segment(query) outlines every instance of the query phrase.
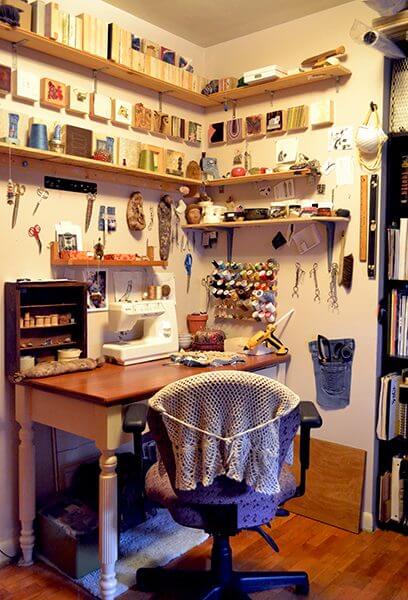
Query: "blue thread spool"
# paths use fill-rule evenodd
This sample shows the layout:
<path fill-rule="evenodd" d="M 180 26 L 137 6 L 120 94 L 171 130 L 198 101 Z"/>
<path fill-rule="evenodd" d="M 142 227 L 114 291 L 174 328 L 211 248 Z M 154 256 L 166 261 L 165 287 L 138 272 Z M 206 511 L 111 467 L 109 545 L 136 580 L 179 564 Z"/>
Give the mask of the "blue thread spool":
<path fill-rule="evenodd" d="M 30 135 L 29 140 L 29 147 L 38 149 L 43 150 L 49 150 L 48 141 L 47 126 L 44 124 L 34 123 L 31 127 Z"/>

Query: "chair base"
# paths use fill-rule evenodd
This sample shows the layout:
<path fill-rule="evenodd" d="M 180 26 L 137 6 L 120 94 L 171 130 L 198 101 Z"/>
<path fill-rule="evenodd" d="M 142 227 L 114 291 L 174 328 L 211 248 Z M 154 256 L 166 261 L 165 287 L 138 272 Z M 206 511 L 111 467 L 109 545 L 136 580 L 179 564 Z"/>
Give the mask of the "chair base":
<path fill-rule="evenodd" d="M 137 590 L 154 593 L 165 592 L 177 593 L 190 600 L 249 600 L 248 593 L 252 593 L 293 586 L 298 595 L 307 595 L 309 591 L 308 575 L 304 572 L 230 572 L 229 576 L 219 580 L 212 571 L 172 570 L 160 568 L 140 568 L 137 573 Z"/>

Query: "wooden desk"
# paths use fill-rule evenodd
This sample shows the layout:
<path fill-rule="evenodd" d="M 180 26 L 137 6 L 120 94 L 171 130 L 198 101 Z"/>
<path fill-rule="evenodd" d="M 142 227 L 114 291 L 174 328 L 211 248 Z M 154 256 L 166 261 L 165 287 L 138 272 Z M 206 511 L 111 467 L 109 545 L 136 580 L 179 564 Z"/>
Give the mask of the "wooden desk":
<path fill-rule="evenodd" d="M 130 436 L 122 432 L 122 412 L 125 404 L 147 399 L 167 384 L 208 370 L 208 368 L 193 368 L 176 365 L 166 359 L 125 367 L 107 364 L 97 370 L 22 382 L 16 386 L 16 419 L 20 425 L 19 466 L 19 513 L 21 524 L 20 543 L 23 555 L 21 564 L 25 566 L 31 565 L 34 545 L 33 521 L 36 513 L 35 500 L 35 460 L 32 424 L 36 422 L 93 440 L 100 452 L 99 515 L 99 552 L 101 568 L 101 595 L 104 600 L 113 600 L 117 583 L 115 569 L 117 557 L 117 511 L 116 450 L 124 443 L 130 440 Z M 288 356 L 267 355 L 262 357 L 247 357 L 245 364 L 220 368 L 238 370 L 255 371 L 276 379 L 284 383 Z"/>

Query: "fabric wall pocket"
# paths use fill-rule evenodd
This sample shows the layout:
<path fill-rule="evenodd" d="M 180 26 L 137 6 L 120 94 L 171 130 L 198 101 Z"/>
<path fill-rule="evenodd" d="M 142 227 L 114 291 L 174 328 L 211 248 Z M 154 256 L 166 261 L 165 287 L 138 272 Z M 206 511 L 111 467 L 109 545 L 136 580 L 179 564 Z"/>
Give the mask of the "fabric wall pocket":
<path fill-rule="evenodd" d="M 312 356 L 315 379 L 317 401 L 319 405 L 327 409 L 338 409 L 346 407 L 350 401 L 350 395 L 352 372 L 352 364 L 355 348 L 355 340 L 350 338 L 334 339 L 330 340 L 323 336 L 319 335 L 317 340 L 309 342 L 309 350 Z"/>

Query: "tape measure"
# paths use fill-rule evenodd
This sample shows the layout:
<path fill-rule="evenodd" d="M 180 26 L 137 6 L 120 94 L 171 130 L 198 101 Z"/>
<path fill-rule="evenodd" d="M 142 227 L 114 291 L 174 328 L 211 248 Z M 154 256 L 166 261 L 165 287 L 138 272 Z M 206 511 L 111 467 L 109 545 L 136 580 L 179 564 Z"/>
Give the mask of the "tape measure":
<path fill-rule="evenodd" d="M 360 245 L 359 256 L 360 262 L 367 262 L 367 244 L 368 228 L 367 224 L 368 202 L 368 175 L 361 175 L 360 180 Z"/>

